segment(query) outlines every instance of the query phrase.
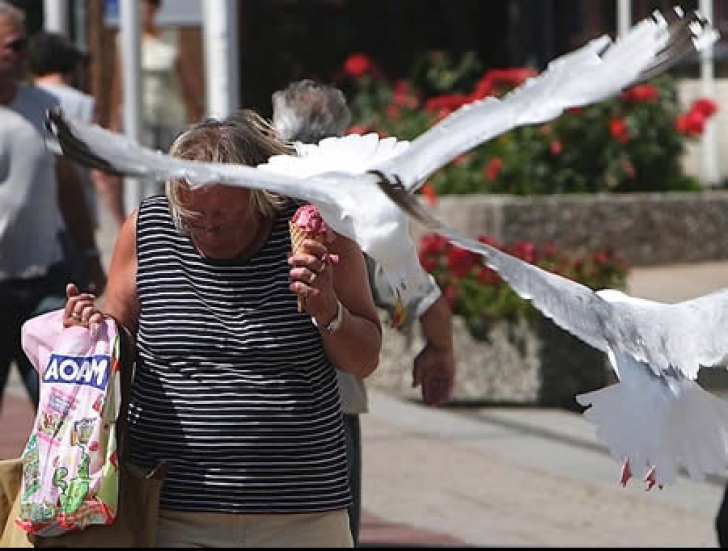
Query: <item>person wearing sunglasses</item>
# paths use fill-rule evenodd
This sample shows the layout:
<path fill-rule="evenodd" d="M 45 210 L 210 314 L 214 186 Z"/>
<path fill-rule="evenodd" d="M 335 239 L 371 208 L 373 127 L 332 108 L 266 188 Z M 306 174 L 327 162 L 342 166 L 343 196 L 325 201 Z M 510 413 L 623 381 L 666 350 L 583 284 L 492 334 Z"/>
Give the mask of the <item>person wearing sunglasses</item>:
<path fill-rule="evenodd" d="M 23 12 L 4 0 L 0 0 L 0 306 L 0 407 L 12 364 L 16 365 L 33 404 L 37 407 L 39 396 L 39 377 L 21 349 L 21 326 L 27 319 L 64 304 L 67 270 L 60 237 L 67 230 L 86 253 L 86 263 L 90 276 L 88 288 L 100 295 L 105 285 L 105 276 L 96 247 L 91 221 L 80 179 L 74 166 L 61 156 L 45 126 L 45 111 L 58 105 L 58 101 L 51 95 L 25 82 L 27 40 Z"/>

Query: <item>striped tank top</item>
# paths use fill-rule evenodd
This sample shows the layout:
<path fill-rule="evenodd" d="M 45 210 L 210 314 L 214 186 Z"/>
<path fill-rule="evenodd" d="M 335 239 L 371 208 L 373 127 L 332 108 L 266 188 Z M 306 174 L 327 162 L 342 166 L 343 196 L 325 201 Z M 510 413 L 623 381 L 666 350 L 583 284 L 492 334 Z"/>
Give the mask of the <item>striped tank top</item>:
<path fill-rule="evenodd" d="M 291 245 L 287 225 L 297 206 L 291 202 L 278 215 L 267 242 L 256 256 L 246 261 L 224 261 L 205 259 L 197 252 L 189 237 L 180 234 L 174 226 L 165 196 L 146 198 L 140 206 L 137 225 L 137 286 L 140 305 L 136 375 L 132 387 L 129 413 L 131 461 L 150 468 L 163 458 L 171 463 L 162 493 L 161 507 L 180 510 L 238 513 L 312 512 L 344 508 L 350 503 L 341 408 L 334 367 L 327 360 L 320 336 L 307 314 L 297 312 L 296 295 L 289 290 L 289 267 L 286 261 Z"/>

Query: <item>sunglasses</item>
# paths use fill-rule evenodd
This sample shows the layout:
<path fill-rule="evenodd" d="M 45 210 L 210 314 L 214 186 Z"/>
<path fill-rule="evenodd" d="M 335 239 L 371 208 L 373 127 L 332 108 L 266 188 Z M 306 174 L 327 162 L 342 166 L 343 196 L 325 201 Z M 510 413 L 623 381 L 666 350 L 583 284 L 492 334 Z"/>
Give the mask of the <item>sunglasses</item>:
<path fill-rule="evenodd" d="M 5 43 L 3 47 L 10 49 L 16 53 L 20 53 L 26 50 L 28 42 L 26 38 L 18 38 Z"/>

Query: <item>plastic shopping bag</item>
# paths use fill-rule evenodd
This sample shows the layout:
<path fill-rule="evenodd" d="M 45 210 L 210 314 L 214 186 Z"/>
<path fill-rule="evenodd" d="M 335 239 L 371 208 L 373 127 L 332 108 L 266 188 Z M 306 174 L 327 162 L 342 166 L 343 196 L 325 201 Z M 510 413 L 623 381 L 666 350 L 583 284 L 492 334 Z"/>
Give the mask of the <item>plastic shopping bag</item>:
<path fill-rule="evenodd" d="M 42 536 L 54 536 L 93 525 L 107 525 L 113 522 L 117 513 L 119 476 L 116 443 L 116 424 L 121 404 L 119 366 L 120 345 L 116 322 L 107 318 L 97 328 L 89 329 L 79 326 L 64 328 L 62 324 L 63 310 L 54 310 L 25 322 L 22 332 L 22 341 L 25 352 L 40 374 L 40 402 L 33 429 L 22 455 L 23 471 L 19 516 L 16 521 L 26 532 Z"/>

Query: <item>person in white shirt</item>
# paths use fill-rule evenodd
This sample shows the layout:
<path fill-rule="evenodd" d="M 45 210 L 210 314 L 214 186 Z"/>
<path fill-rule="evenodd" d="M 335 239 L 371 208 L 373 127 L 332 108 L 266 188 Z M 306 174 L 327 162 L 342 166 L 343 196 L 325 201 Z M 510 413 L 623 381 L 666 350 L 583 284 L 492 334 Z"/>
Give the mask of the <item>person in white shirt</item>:
<path fill-rule="evenodd" d="M 66 231 L 81 249 L 87 253 L 84 257 L 89 278 L 87 289 L 98 295 L 104 292 L 106 280 L 97 250 L 89 211 L 75 166 L 63 156 L 45 126 L 45 112 L 60 105 L 54 96 L 24 82 L 27 42 L 23 12 L 4 0 L 0 0 L 0 306 L 0 404 L 12 364 L 16 363 L 33 404 L 37 407 L 39 395 L 38 375 L 23 352 L 21 345 L 21 328 L 23 323 L 35 315 L 65 304 L 65 287 L 68 277 L 60 236 Z"/>
<path fill-rule="evenodd" d="M 141 142 L 147 146 L 166 152 L 179 133 L 187 126 L 188 122 L 196 122 L 203 117 L 204 107 L 194 84 L 196 77 L 188 61 L 180 56 L 179 32 L 177 28 L 160 26 L 158 22 L 158 14 L 162 4 L 161 0 L 142 0 L 140 4 L 142 33 L 140 53 L 142 94 L 142 131 Z M 117 131 L 122 129 L 121 112 L 121 56 L 117 54 L 117 61 L 111 100 L 112 108 L 110 128 Z M 119 34 L 117 36 L 117 52 L 120 52 Z"/>
<path fill-rule="evenodd" d="M 406 305 L 407 310 L 401 330 L 409 329 L 415 320 L 419 319 L 426 344 L 413 362 L 413 386 L 421 386 L 424 403 L 431 405 L 441 405 L 447 402 L 452 394 L 456 369 L 452 342 L 452 313 L 434 278 L 430 276 L 430 287 L 425 293 Z M 272 95 L 273 111 L 273 125 L 281 137 L 292 142 L 316 143 L 327 137 L 343 135 L 351 121 L 351 114 L 343 93 L 339 89 L 308 79 L 290 83 L 286 89 L 277 91 Z M 350 484 L 354 501 L 349 509 L 350 526 L 354 543 L 358 546 L 361 514 L 361 444 L 359 415 L 368 411 L 366 387 L 362 379 L 338 369 L 337 373 L 346 429 Z M 365 257 L 375 304 L 389 312 L 390 320 L 394 315 L 395 298 L 379 267 L 369 257 Z"/>

